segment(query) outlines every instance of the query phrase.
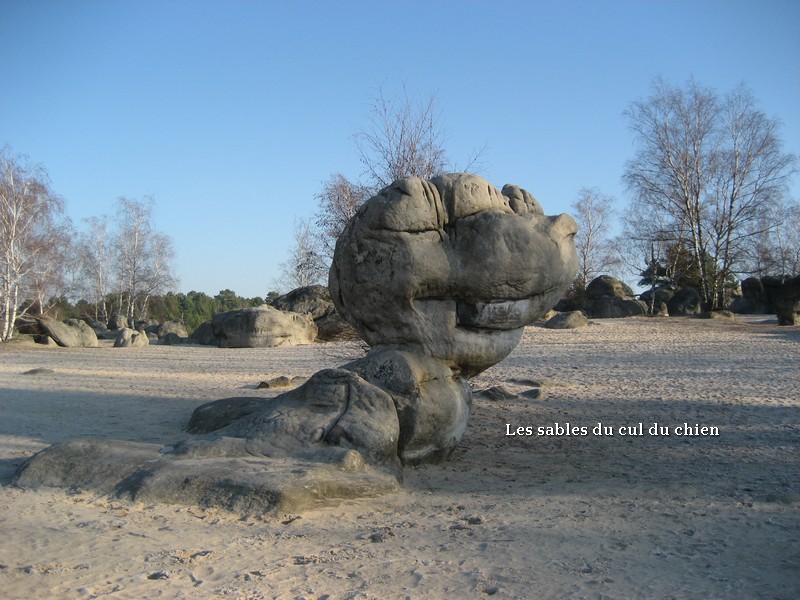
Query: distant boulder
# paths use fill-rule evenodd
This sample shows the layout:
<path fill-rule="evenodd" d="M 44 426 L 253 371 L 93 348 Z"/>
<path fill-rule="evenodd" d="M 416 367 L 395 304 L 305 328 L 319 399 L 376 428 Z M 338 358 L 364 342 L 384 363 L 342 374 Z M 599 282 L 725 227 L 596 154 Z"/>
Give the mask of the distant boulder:
<path fill-rule="evenodd" d="M 765 292 L 764 286 L 759 278 L 751 277 L 742 281 L 741 286 L 741 297 L 737 298 L 731 303 L 730 308 L 734 313 L 745 314 L 768 314 L 770 312 L 769 302 Z"/>
<path fill-rule="evenodd" d="M 99 344 L 97 336 L 92 328 L 84 322 L 76 319 L 70 319 L 65 322 L 61 322 L 47 317 L 36 317 L 37 322 L 42 331 L 55 341 L 59 346 L 66 347 L 98 347 Z"/>
<path fill-rule="evenodd" d="M 645 303 L 639 300 L 622 298 L 615 296 L 600 296 L 586 302 L 585 310 L 591 318 L 622 318 L 634 316 L 639 316 L 647 314 L 647 307 Z"/>
<path fill-rule="evenodd" d="M 800 276 L 798 276 L 787 280 L 769 290 L 771 300 L 774 306 L 779 325 L 800 325 Z"/>
<path fill-rule="evenodd" d="M 634 294 L 631 288 L 624 283 L 608 275 L 602 275 L 589 282 L 586 291 L 586 298 L 583 305 L 583 309 L 590 318 L 621 318 L 646 314 L 647 307 L 644 302 L 634 299 Z"/>
<path fill-rule="evenodd" d="M 134 321 L 133 328 L 138 331 L 144 331 L 148 333 L 153 333 L 154 337 L 159 326 L 159 322 L 154 319 L 146 318 L 148 319 L 138 319 Z"/>
<path fill-rule="evenodd" d="M 689 287 L 684 287 L 677 291 L 673 297 L 667 303 L 669 314 L 673 316 L 696 315 L 703 313 L 703 302 L 699 292 L 695 288 Z"/>
<path fill-rule="evenodd" d="M 170 333 L 174 334 L 179 337 L 184 338 L 189 337 L 183 322 L 178 320 L 172 320 L 170 321 L 166 321 L 158 325 L 155 332 L 159 339 Z"/>
<path fill-rule="evenodd" d="M 202 345 L 218 345 L 216 336 L 214 335 L 214 331 L 211 325 L 211 320 L 208 320 L 195 328 L 190 337 L 190 340 L 194 343 Z"/>
<path fill-rule="evenodd" d="M 556 329 L 573 329 L 583 327 L 585 327 L 589 322 L 586 316 L 580 311 L 570 311 L 556 314 L 545 323 L 545 328 Z"/>
<path fill-rule="evenodd" d="M 142 330 L 135 330 L 128 328 L 123 328 L 118 331 L 114 344 L 114 347 L 145 347 L 149 345 L 150 341 L 146 333 Z"/>
<path fill-rule="evenodd" d="M 128 321 L 126 317 L 120 314 L 115 314 L 110 316 L 108 321 L 107 328 L 110 330 L 114 331 L 122 329 L 128 327 Z"/>
<path fill-rule="evenodd" d="M 675 291 L 666 287 L 659 287 L 654 290 L 652 289 L 647 290 L 640 295 L 639 299 L 645 303 L 647 307 L 648 313 L 658 316 L 665 316 L 668 312 L 667 304 L 675 294 Z"/>
<path fill-rule="evenodd" d="M 587 298 L 591 299 L 604 296 L 612 296 L 625 299 L 632 299 L 634 296 L 634 292 L 629 286 L 613 277 L 606 275 L 601 275 L 594 279 L 587 285 L 586 292 Z"/>
<path fill-rule="evenodd" d="M 296 289 L 275 299 L 271 305 L 278 310 L 310 315 L 318 329 L 317 340 L 322 341 L 332 341 L 344 339 L 350 339 L 359 337 L 357 332 L 338 313 L 331 299 L 330 293 L 327 287 L 319 285 L 313 285 Z"/>
<path fill-rule="evenodd" d="M 177 345 L 192 344 L 193 340 L 186 336 L 180 336 L 173 332 L 169 332 L 157 339 L 157 345 Z"/>
<path fill-rule="evenodd" d="M 267 304 L 259 307 L 240 309 L 217 314 L 209 322 L 218 346 L 226 348 L 247 347 L 266 347 L 289 346 L 312 343 L 317 337 L 318 329 L 311 317 L 297 313 L 283 312 Z"/>

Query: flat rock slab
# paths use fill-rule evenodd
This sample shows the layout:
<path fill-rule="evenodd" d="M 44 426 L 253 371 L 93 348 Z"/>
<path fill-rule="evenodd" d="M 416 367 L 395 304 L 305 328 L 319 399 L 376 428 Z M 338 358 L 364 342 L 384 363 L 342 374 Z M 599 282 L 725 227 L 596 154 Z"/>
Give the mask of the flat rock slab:
<path fill-rule="evenodd" d="M 345 454 L 341 462 L 328 464 L 287 458 L 267 458 L 251 456 L 195 457 L 190 453 L 173 456 L 163 453 L 164 447 L 156 444 L 99 440 L 76 440 L 52 446 L 38 453 L 20 468 L 14 478 L 13 485 L 27 489 L 50 487 L 86 490 L 130 501 L 168 503 L 220 508 L 243 516 L 251 516 L 308 510 L 344 499 L 378 496 L 398 490 L 400 485 L 397 479 Z"/>

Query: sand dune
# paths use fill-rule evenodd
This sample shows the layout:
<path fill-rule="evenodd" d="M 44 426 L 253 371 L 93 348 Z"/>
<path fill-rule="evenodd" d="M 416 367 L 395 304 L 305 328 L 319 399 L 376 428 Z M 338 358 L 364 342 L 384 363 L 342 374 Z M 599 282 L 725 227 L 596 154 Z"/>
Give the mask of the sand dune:
<path fill-rule="evenodd" d="M 187 506 L 131 504 L 72 490 L 28 491 L 8 486 L 15 468 L 27 457 L 50 444 L 76 437 L 169 443 L 186 436 L 181 430 L 195 406 L 224 396 L 267 396 L 256 384 L 276 375 L 305 376 L 362 355 L 360 344 L 339 342 L 293 348 L 228 350 L 200 347 L 156 346 L 139 349 L 71 349 L 2 345 L 0 354 L 0 598 L 485 598 L 798 598 L 800 590 L 800 327 L 779 327 L 768 317 L 743 317 L 736 323 L 677 318 L 594 321 L 584 329 L 559 331 L 530 326 L 515 353 L 471 382 L 477 391 L 500 386 L 515 398 L 476 397 L 468 431 L 448 463 L 406 470 L 403 491 L 379 498 L 349 501 L 303 513 L 250 518 Z"/>

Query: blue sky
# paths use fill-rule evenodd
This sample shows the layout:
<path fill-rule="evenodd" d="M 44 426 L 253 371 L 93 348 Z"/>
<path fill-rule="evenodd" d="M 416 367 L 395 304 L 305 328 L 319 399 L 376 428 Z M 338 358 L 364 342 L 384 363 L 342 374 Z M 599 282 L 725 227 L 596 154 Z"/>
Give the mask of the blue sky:
<path fill-rule="evenodd" d="M 0 143 L 48 168 L 53 189 L 65 198 L 72 221 L 110 213 L 117 197 L 155 197 L 155 228 L 174 238 L 179 291 L 199 290 L 213 295 L 227 287 L 246 297 L 267 294 L 292 244 L 293 220 L 312 217 L 322 183 L 337 171 L 355 180 L 363 171 L 351 136 L 368 125 L 370 105 L 380 87 L 391 96 L 404 84 L 419 98 L 436 93 L 450 157 L 458 167 L 474 149 L 486 145 L 481 174 L 497 187 L 513 182 L 531 191 L 550 214 L 567 211 L 581 187 L 595 187 L 616 198 L 621 211 L 628 201 L 620 180 L 626 161 L 633 157 L 632 138 L 622 113 L 632 101 L 648 96 L 655 76 L 681 85 L 691 77 L 723 94 L 744 81 L 766 114 L 782 119 L 784 150 L 800 155 L 800 3 L 795 0 L 553 1 L 224 1 L 0 0 Z M 797 176 L 791 194 L 800 196 Z"/>

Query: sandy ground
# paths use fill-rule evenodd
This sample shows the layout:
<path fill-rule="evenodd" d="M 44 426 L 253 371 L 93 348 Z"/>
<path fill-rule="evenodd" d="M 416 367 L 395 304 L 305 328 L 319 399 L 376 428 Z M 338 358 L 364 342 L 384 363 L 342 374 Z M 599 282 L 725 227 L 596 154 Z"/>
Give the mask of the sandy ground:
<path fill-rule="evenodd" d="M 171 442 L 186 436 L 181 431 L 194 407 L 227 396 L 265 395 L 255 384 L 276 375 L 306 375 L 361 355 L 358 344 L 336 343 L 293 348 L 228 350 L 194 347 L 68 349 L 6 345 L 0 347 L 0 598 L 485 598 L 799 598 L 800 587 L 800 327 L 779 327 L 768 317 L 748 317 L 735 324 L 682 318 L 596 321 L 581 330 L 556 331 L 530 326 L 513 355 L 472 381 L 476 390 L 500 385 L 517 394 L 543 384 L 540 398 L 476 399 L 467 433 L 448 463 L 406 471 L 404 491 L 380 498 L 350 501 L 304 513 L 245 519 L 218 511 L 182 506 L 132 504 L 65 490 L 29 491 L 8 486 L 14 470 L 27 457 L 53 442 L 80 437 Z M 718 435 L 677 435 L 684 424 L 718 428 Z M 577 435 L 559 435 L 557 427 L 578 427 Z M 668 435 L 649 435 L 653 423 Z"/>

